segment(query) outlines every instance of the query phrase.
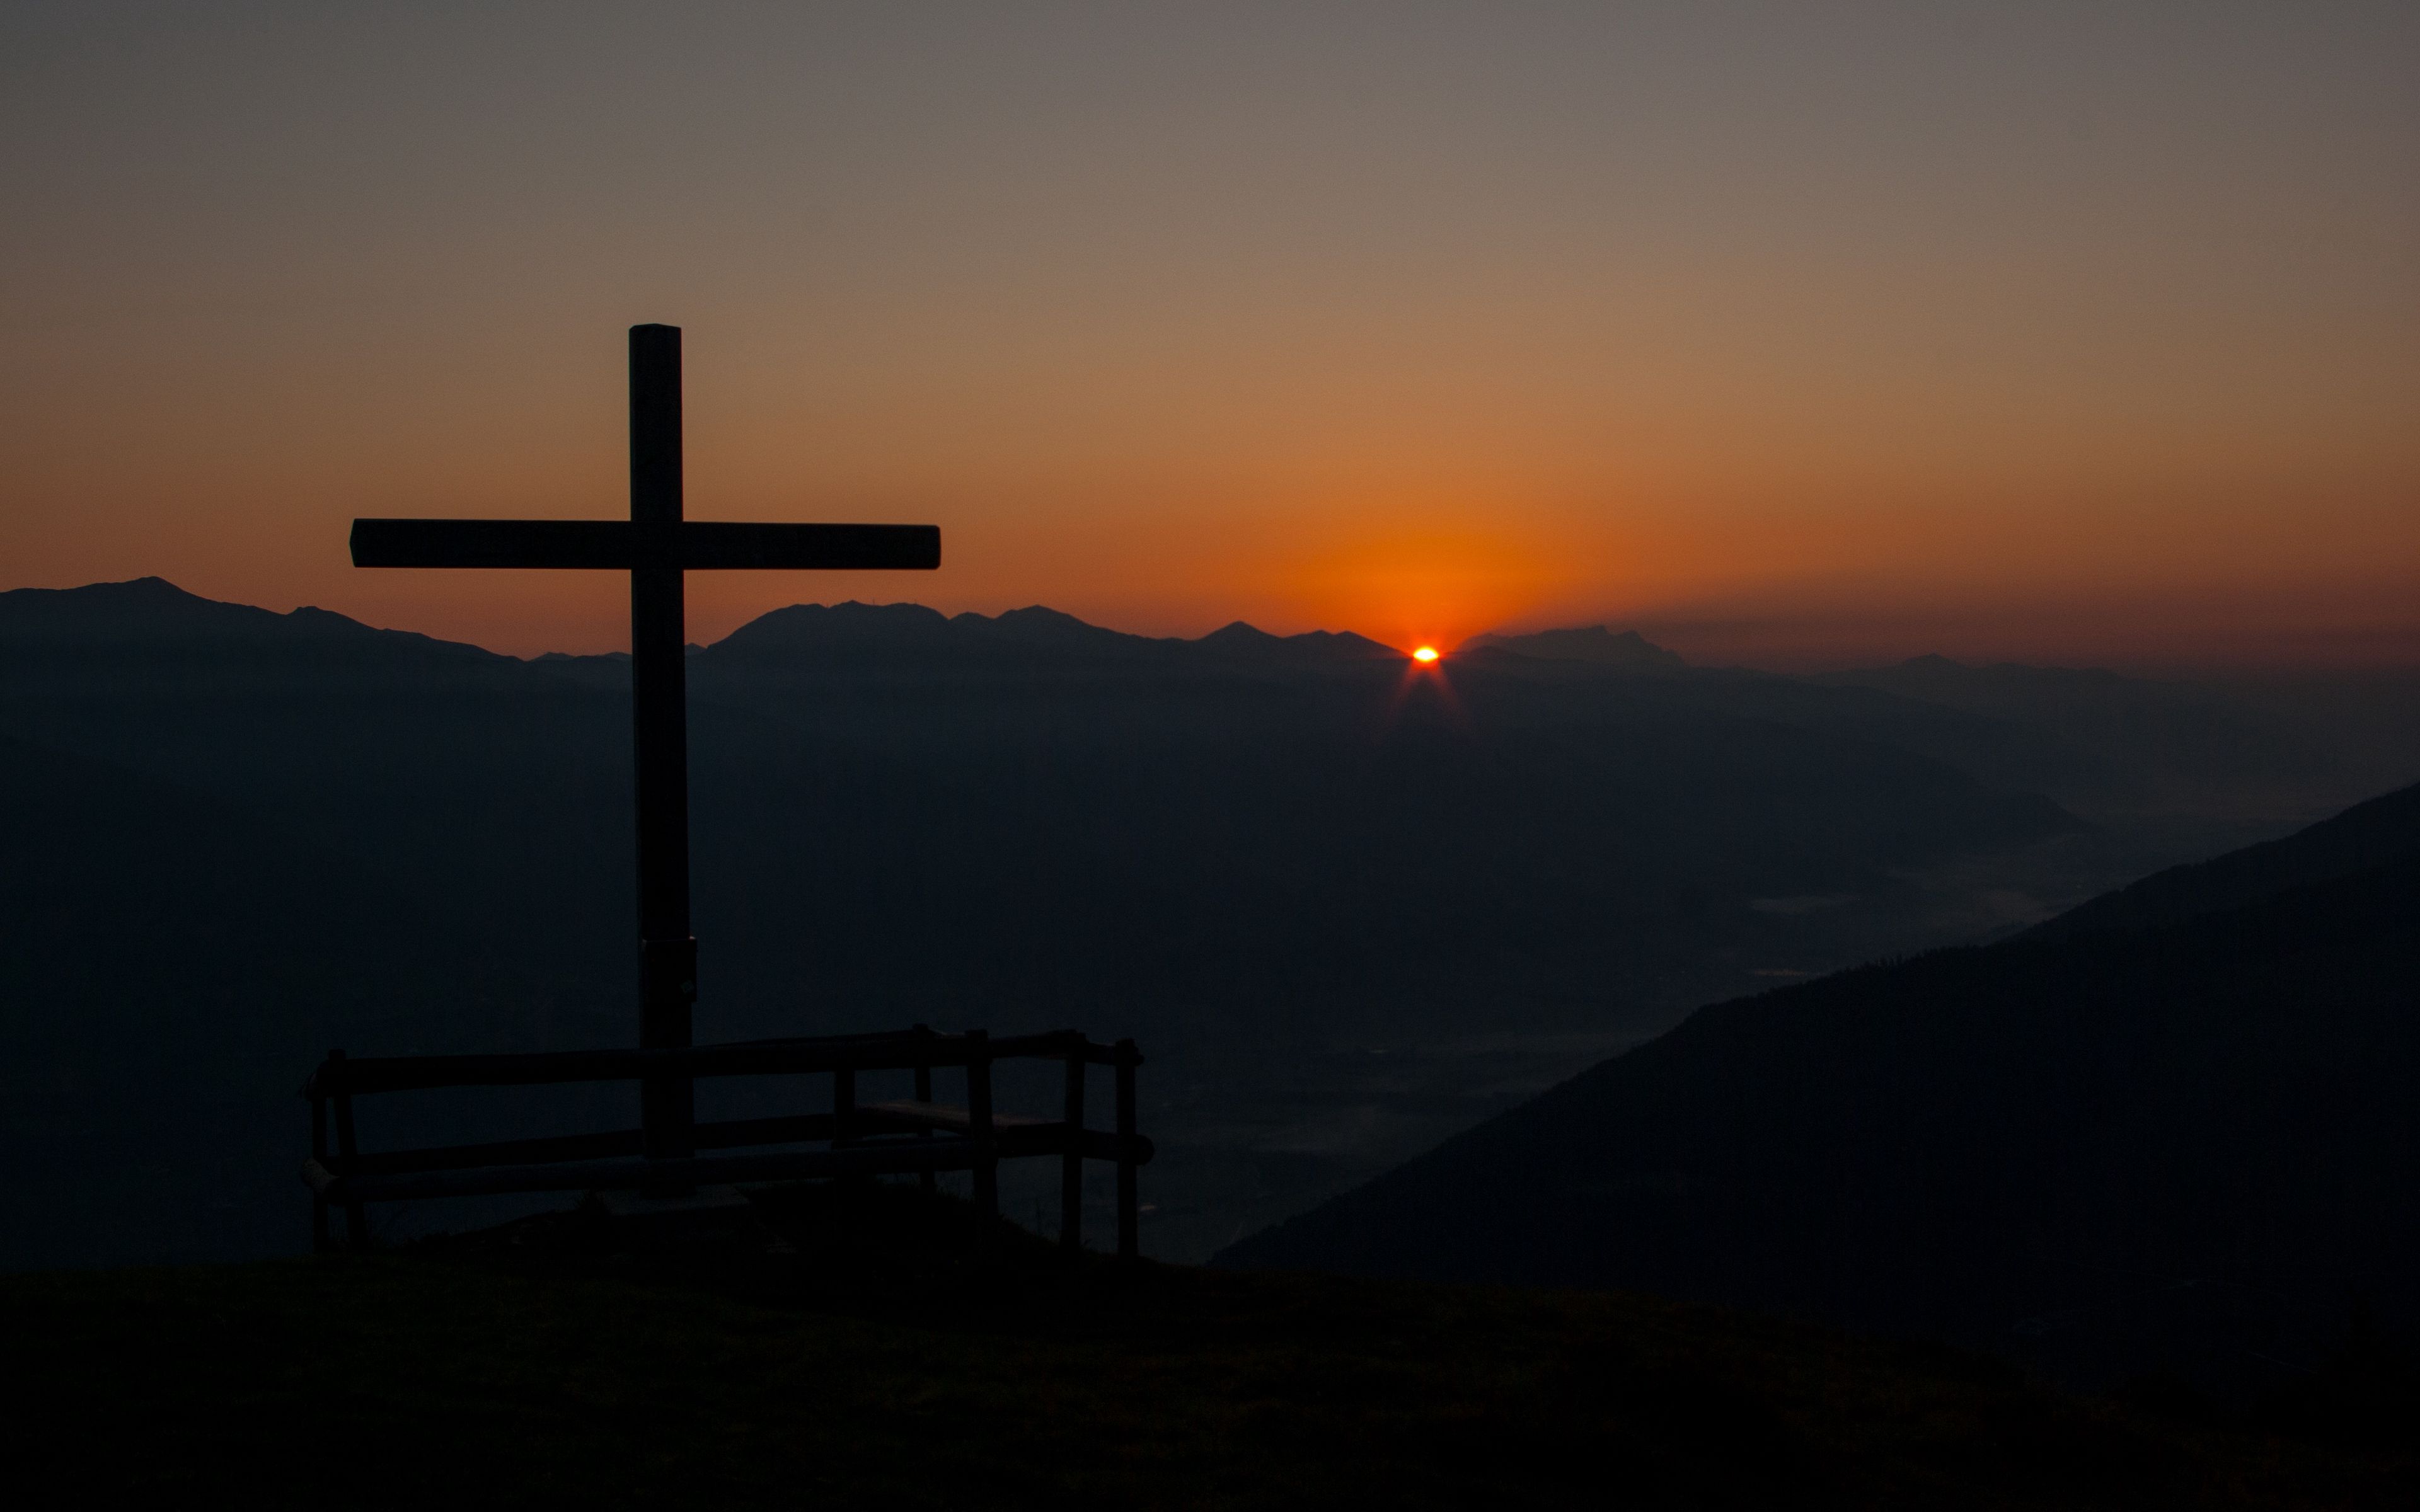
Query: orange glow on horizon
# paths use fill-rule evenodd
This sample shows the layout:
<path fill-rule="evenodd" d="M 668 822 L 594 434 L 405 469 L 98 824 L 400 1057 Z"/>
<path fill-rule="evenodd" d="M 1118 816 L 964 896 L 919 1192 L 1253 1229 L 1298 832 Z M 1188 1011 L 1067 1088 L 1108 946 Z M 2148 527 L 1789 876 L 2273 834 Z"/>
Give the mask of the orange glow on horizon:
<path fill-rule="evenodd" d="M 996 7 L 892 23 L 845 8 L 764 7 L 708 28 L 653 7 L 571 47 L 489 7 L 400 29 L 361 7 L 303 26 L 181 18 L 170 42 L 125 55 L 105 19 L 46 28 L 16 137 L 0 387 L 0 590 L 163 577 L 196 594 L 283 610 L 303 604 L 519 656 L 626 647 L 629 586 L 615 573 L 356 572 L 345 547 L 355 516 L 612 519 L 628 513 L 626 327 L 656 319 L 684 328 L 685 504 L 694 520 L 930 522 L 946 542 L 939 573 L 698 573 L 688 585 L 689 639 L 706 644 L 776 608 L 853 599 L 991 614 L 1039 604 L 1125 633 L 1193 639 L 1239 619 L 1273 634 L 1350 630 L 1404 655 L 1495 633 L 1607 624 L 1706 665 L 1854 666 L 1921 655 L 2127 667 L 2420 665 L 2420 181 L 2408 169 L 2420 115 L 2398 8 L 2259 8 L 2265 20 L 2174 35 L 2112 8 L 2002 7 L 1973 29 L 1751 0 L 1746 26 L 1723 8 L 1678 8 L 1645 47 L 1628 8 L 1443 8 L 1435 25 L 1357 28 L 1316 8 L 1134 7 L 1074 26 Z"/>
<path fill-rule="evenodd" d="M 1435 647 L 1423 645 L 1412 652 L 1413 659 L 1423 664 L 1434 663 L 1439 659 L 1439 653 Z"/>

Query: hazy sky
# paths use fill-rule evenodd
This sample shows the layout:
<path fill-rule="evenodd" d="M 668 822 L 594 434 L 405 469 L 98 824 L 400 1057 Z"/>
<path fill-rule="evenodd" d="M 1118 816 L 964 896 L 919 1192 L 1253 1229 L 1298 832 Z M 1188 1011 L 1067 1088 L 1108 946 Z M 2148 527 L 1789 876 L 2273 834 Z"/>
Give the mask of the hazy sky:
<path fill-rule="evenodd" d="M 932 577 L 711 574 L 692 579 L 692 634 L 705 640 L 775 604 L 857 596 L 990 611 L 1039 601 L 1125 628 L 1194 635 L 1233 618 L 1411 640 L 1609 618 L 1708 658 L 1803 664 L 1930 651 L 2111 661 L 2420 659 L 2420 5 L 2376 3 L 1437 5 L 47 6 L 0 9 L 0 588 L 159 574 L 212 596 L 329 609 L 524 653 L 619 644 L 627 589 L 612 575 L 355 572 L 344 551 L 354 514 L 615 515 L 624 512 L 623 330 L 644 319 L 686 327 L 691 517 L 921 520 L 945 528 L 946 567 Z"/>

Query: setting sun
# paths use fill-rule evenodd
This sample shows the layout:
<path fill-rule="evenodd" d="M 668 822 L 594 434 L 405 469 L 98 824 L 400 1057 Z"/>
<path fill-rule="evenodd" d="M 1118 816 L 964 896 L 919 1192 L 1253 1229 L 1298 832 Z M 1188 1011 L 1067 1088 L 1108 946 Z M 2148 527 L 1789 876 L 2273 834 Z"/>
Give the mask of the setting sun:
<path fill-rule="evenodd" d="M 1434 663 L 1439 659 L 1439 653 L 1435 647 L 1423 645 L 1415 650 L 1412 655 L 1414 660 L 1423 663 Z"/>

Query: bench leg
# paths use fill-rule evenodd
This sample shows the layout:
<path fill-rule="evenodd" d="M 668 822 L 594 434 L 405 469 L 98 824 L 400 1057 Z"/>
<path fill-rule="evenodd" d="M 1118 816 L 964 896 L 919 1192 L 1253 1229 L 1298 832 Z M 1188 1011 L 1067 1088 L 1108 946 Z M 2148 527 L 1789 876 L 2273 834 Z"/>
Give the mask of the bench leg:
<path fill-rule="evenodd" d="M 1122 1262 L 1131 1263 L 1139 1259 L 1139 1199 L 1134 1148 L 1137 1135 L 1136 1065 L 1139 1056 L 1133 1040 L 1118 1041 L 1115 1071 L 1116 1089 L 1118 1257 Z"/>
<path fill-rule="evenodd" d="M 970 1038 L 975 1041 L 975 1052 L 967 1068 L 970 1131 L 976 1143 L 973 1172 L 973 1200 L 979 1215 L 986 1220 L 999 1217 L 996 1133 L 993 1120 L 991 1070 L 985 1031 L 971 1031 Z"/>
<path fill-rule="evenodd" d="M 313 1159 L 325 1166 L 331 1162 L 327 1097 L 314 1094 L 311 1098 L 311 1135 Z M 333 1248 L 328 1203 L 316 1190 L 313 1195 L 312 1231 L 314 1254 L 325 1254 Z"/>
<path fill-rule="evenodd" d="M 930 1103 L 932 1100 L 932 1072 L 929 1065 L 919 1065 L 914 1072 L 914 1099 L 920 1103 Z M 928 1166 L 919 1172 L 919 1184 L 924 1195 L 931 1196 L 937 1192 L 937 1176 Z M 921 1128 L 916 1132 L 919 1141 L 929 1141 L 934 1135 L 930 1128 Z"/>
<path fill-rule="evenodd" d="M 1084 1121 L 1087 1063 L 1080 1054 L 1071 1053 L 1066 1059 L 1063 1118 L 1067 1141 L 1062 1156 L 1062 1205 L 1060 1244 L 1070 1257 L 1080 1252 L 1083 1171 L 1082 1134 Z"/>
<path fill-rule="evenodd" d="M 356 1172 L 358 1151 L 351 1097 L 349 1088 L 340 1086 L 333 1098 L 337 1150 L 341 1163 L 338 1173 L 349 1177 Z M 348 1242 L 352 1251 L 361 1251 L 368 1248 L 368 1230 L 364 1204 L 356 1198 L 346 1202 Z M 332 1051 L 331 1060 L 340 1060 L 343 1054 Z"/>

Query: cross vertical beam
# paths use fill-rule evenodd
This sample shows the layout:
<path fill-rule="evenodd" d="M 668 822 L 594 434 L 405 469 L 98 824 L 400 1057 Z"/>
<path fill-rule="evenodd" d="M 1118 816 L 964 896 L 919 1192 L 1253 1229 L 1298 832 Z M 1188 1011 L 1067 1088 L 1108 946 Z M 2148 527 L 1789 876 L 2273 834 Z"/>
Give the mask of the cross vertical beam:
<path fill-rule="evenodd" d="M 672 1049 L 690 1045 L 697 951 L 691 933 L 688 839 L 684 572 L 690 570 L 932 570 L 940 564 L 940 532 L 931 526 L 690 522 L 683 517 L 681 331 L 666 325 L 640 325 L 628 331 L 631 497 L 629 520 L 355 519 L 349 543 L 355 566 L 381 568 L 463 567 L 630 570 L 642 1046 Z M 660 1077 L 642 1082 L 644 1153 L 653 1160 L 678 1160 L 694 1154 L 693 1092 L 687 1078 Z"/>
<path fill-rule="evenodd" d="M 696 949 L 690 921 L 687 797 L 684 577 L 676 548 L 683 517 L 681 332 L 677 327 L 647 323 L 628 331 L 631 516 L 638 564 L 630 571 L 642 1046 L 688 1047 L 696 991 Z M 693 1153 L 693 1085 L 683 1078 L 655 1078 L 642 1087 L 642 1119 L 650 1159 L 684 1158 Z"/>

